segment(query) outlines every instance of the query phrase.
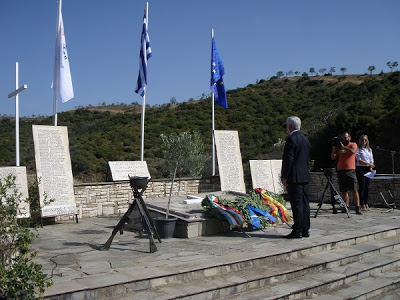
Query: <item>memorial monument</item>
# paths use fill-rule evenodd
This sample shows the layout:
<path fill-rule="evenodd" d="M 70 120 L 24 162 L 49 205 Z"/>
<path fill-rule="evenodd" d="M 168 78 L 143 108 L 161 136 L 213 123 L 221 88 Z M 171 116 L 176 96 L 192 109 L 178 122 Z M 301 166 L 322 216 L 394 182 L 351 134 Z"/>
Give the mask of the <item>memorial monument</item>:
<path fill-rule="evenodd" d="M 15 177 L 15 186 L 16 190 L 21 196 L 21 200 L 27 200 L 29 197 L 28 190 L 27 175 L 25 166 L 19 166 L 15 167 L 0 167 L 0 177 L 2 180 L 6 178 L 10 175 Z M 30 203 L 27 201 L 21 201 L 18 206 L 18 211 L 17 218 L 30 218 Z M 9 194 L 11 195 L 14 191 L 7 191 L 7 195 Z"/>
<path fill-rule="evenodd" d="M 142 177 L 151 178 L 147 165 L 146 161 L 110 161 L 108 162 L 111 175 L 112 181 L 120 181 L 129 180 L 129 176 L 137 176 Z"/>
<path fill-rule="evenodd" d="M 238 132 L 236 131 L 215 130 L 215 139 L 217 154 L 218 166 L 221 184 L 221 191 L 233 191 L 242 193 L 246 193 L 243 170 L 242 160 L 239 141 Z"/>
<path fill-rule="evenodd" d="M 250 168 L 252 181 L 252 185 L 253 189 L 258 188 L 262 188 L 269 191 L 273 192 L 277 194 L 282 194 L 286 193 L 286 189 L 281 182 L 281 174 L 282 160 L 250 160 Z"/>
<path fill-rule="evenodd" d="M 69 146 L 67 127 L 61 126 L 52 126 L 32 125 L 37 175 L 41 212 L 41 217 L 51 217 L 55 216 L 77 214 L 73 183 L 73 179 Z M 52 203 L 46 203 L 50 200 L 54 200 Z"/>

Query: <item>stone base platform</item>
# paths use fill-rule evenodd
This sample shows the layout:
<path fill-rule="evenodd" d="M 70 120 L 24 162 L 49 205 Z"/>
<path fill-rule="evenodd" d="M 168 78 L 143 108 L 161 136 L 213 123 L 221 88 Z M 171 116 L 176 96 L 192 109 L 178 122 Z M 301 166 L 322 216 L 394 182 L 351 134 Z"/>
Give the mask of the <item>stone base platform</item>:
<path fill-rule="evenodd" d="M 201 200 L 205 197 L 210 194 L 227 199 L 234 199 L 237 194 L 225 192 L 217 192 L 192 195 L 175 195 L 171 196 L 170 213 L 171 216 L 178 218 L 175 230 L 174 237 L 179 238 L 191 238 L 200 236 L 204 236 L 227 232 L 230 230 L 229 225 L 226 221 L 211 217 L 205 214 L 201 205 Z M 169 197 L 156 197 L 158 198 L 145 199 L 146 205 L 151 213 L 152 217 L 156 217 L 165 216 Z"/>

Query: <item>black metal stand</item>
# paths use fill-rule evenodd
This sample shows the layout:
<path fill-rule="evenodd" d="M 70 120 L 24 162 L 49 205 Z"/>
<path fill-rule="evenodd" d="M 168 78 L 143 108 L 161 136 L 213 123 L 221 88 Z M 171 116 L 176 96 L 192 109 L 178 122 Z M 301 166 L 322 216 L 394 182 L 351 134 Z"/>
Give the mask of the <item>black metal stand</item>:
<path fill-rule="evenodd" d="M 394 179 L 395 173 L 395 157 L 394 159 L 395 154 L 400 154 L 400 153 L 393 150 L 383 149 L 378 146 L 376 146 L 376 150 L 377 150 L 385 152 L 391 153 L 392 171 L 393 180 L 392 181 L 392 188 L 393 192 L 395 188 L 395 183 Z M 386 202 L 386 199 L 383 200 Z"/>
<path fill-rule="evenodd" d="M 394 177 L 395 171 L 395 164 L 394 155 L 396 154 L 400 154 L 400 153 L 393 150 L 383 149 L 378 146 L 376 146 L 376 150 L 387 152 L 391 153 L 392 169 L 392 174 Z"/>
<path fill-rule="evenodd" d="M 156 252 L 157 248 L 155 244 L 153 236 L 155 235 L 161 244 L 161 241 L 153 220 L 151 217 L 149 212 L 142 197 L 143 192 L 147 186 L 148 178 L 138 177 L 130 177 L 130 181 L 131 187 L 133 191 L 133 201 L 124 215 L 119 222 L 114 228 L 110 237 L 104 245 L 102 249 L 109 250 L 111 244 L 117 232 L 121 232 L 119 233 L 122 234 L 126 223 L 130 223 L 130 216 L 134 209 L 137 207 L 141 217 L 141 221 L 144 231 L 148 233 L 150 245 L 150 253 Z M 141 190 L 139 193 L 139 188 Z M 144 180 L 146 181 L 144 184 Z"/>
<path fill-rule="evenodd" d="M 380 192 L 380 194 L 386 205 L 389 209 L 385 211 L 381 211 L 381 213 L 386 212 L 390 212 L 394 210 L 395 209 L 397 209 L 394 198 L 391 192 L 390 191 L 389 189 L 388 191 L 389 196 L 390 194 L 391 200 L 394 202 L 392 203 L 388 203 L 388 202 L 384 196 L 382 192 Z"/>
<path fill-rule="evenodd" d="M 330 188 L 331 194 L 331 203 L 335 214 L 336 209 L 334 205 L 335 205 L 335 201 L 338 202 L 340 207 L 344 208 L 348 217 L 350 218 L 349 210 L 348 209 L 346 204 L 339 193 L 334 186 L 332 180 L 332 174 L 326 171 L 324 171 L 326 179 L 327 177 L 327 182 L 322 196 L 319 202 L 317 211 L 316 212 L 314 216 L 314 218 L 316 218 L 322 206 L 325 195 L 328 189 L 329 188 Z"/>

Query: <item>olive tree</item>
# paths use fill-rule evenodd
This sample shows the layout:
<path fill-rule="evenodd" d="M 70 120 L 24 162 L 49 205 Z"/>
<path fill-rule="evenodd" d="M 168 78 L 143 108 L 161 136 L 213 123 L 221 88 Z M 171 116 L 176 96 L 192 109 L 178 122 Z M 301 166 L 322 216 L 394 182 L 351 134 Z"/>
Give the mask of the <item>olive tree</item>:
<path fill-rule="evenodd" d="M 398 66 L 398 62 L 397 61 L 391 62 L 390 61 L 385 64 L 390 68 L 391 72 L 393 72 L 393 69 L 397 67 Z"/>
<path fill-rule="evenodd" d="M 163 157 L 172 176 L 177 163 L 176 173 L 179 177 L 186 176 L 195 177 L 199 177 L 204 167 L 205 160 L 209 159 L 209 155 L 205 154 L 205 147 L 200 134 L 197 130 L 192 132 L 171 133 L 167 135 L 161 134 L 162 144 L 163 142 Z"/>
<path fill-rule="evenodd" d="M 375 66 L 370 66 L 369 65 L 368 70 L 370 73 L 371 75 L 374 70 L 375 70 Z"/>
<path fill-rule="evenodd" d="M 209 159 L 210 155 L 205 154 L 205 149 L 204 144 L 198 131 L 194 131 L 192 132 L 171 133 L 168 135 L 161 134 L 161 138 L 163 143 L 163 152 L 167 167 L 172 177 L 172 181 L 171 185 L 166 217 L 168 219 L 170 200 L 173 186 L 176 175 L 180 177 L 185 176 L 197 177 L 201 175 L 205 162 Z"/>

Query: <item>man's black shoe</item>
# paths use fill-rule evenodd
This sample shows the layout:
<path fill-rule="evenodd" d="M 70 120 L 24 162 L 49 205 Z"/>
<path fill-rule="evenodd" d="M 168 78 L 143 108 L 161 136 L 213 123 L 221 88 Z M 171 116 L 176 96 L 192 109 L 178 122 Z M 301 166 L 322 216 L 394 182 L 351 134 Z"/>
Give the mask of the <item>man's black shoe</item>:
<path fill-rule="evenodd" d="M 310 237 L 310 235 L 309 231 L 306 231 L 302 232 L 302 237 L 306 237 L 306 238 Z"/>
<path fill-rule="evenodd" d="M 283 238 L 289 239 L 293 239 L 302 238 L 302 235 L 298 234 L 291 232 L 293 233 L 291 233 L 287 235 L 283 236 Z"/>

